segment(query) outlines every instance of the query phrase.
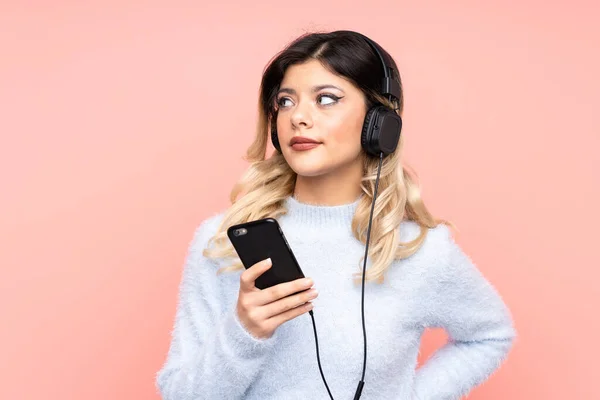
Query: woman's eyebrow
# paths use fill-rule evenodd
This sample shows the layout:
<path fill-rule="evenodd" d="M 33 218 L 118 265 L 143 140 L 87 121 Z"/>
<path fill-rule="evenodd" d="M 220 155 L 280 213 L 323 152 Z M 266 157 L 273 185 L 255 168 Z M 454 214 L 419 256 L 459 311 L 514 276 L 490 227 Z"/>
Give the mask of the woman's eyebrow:
<path fill-rule="evenodd" d="M 340 91 L 343 93 L 345 92 L 340 88 L 334 85 L 328 84 L 326 84 L 322 85 L 312 86 L 312 93 L 317 92 L 324 89 L 335 89 Z M 293 95 L 296 95 L 296 91 L 294 89 L 285 87 L 284 88 L 280 88 L 277 93 L 277 94 L 281 93 L 285 93 Z"/>

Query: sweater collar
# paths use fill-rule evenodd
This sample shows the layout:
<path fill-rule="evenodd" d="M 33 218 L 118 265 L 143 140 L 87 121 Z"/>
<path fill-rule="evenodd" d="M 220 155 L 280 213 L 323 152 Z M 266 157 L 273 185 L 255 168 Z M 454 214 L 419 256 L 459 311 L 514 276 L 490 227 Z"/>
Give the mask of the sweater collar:
<path fill-rule="evenodd" d="M 320 228 L 335 227 L 341 227 L 346 229 L 350 229 L 353 217 L 357 207 L 361 199 L 364 194 L 362 194 L 353 201 L 354 202 L 338 205 L 325 205 L 313 204 L 302 202 L 292 196 L 287 197 L 284 201 L 284 205 L 287 210 L 286 218 L 293 222 L 303 226 Z"/>

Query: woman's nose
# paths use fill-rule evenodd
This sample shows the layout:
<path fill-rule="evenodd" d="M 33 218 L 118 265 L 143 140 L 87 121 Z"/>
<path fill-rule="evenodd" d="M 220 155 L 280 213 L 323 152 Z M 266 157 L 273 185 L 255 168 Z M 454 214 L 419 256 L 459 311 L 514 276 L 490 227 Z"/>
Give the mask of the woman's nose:
<path fill-rule="evenodd" d="M 310 104 L 307 102 L 300 102 L 295 108 L 292 114 L 291 119 L 293 125 L 297 127 L 303 126 L 308 127 L 312 126 L 312 117 L 310 108 Z"/>

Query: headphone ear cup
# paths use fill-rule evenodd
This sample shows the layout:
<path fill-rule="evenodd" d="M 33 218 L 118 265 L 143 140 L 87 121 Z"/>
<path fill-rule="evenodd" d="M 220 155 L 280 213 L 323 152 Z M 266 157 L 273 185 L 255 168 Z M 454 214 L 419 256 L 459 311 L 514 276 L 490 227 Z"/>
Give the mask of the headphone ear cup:
<path fill-rule="evenodd" d="M 374 155 L 378 155 L 374 150 L 371 142 L 372 140 L 373 129 L 370 126 L 374 115 L 377 111 L 377 107 L 373 107 L 367 111 L 363 124 L 361 136 L 361 145 L 364 151 L 369 154 Z"/>
<path fill-rule="evenodd" d="M 361 135 L 361 146 L 367 154 L 378 157 L 380 153 L 387 155 L 394 152 L 399 142 L 402 126 L 402 119 L 397 113 L 382 105 L 378 105 L 370 109 L 366 114 Z"/>

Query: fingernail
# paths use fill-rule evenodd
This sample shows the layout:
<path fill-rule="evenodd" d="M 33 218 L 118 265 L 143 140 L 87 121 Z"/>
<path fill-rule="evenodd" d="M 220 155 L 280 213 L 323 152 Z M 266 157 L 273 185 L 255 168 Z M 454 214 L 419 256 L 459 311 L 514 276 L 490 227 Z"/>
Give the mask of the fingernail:
<path fill-rule="evenodd" d="M 266 265 L 268 266 L 272 265 L 272 261 L 271 258 L 267 258 L 265 262 Z"/>

